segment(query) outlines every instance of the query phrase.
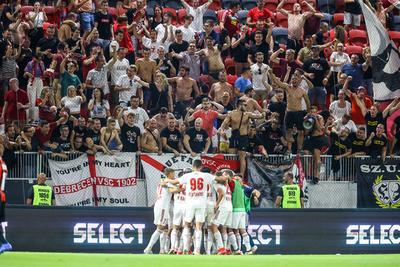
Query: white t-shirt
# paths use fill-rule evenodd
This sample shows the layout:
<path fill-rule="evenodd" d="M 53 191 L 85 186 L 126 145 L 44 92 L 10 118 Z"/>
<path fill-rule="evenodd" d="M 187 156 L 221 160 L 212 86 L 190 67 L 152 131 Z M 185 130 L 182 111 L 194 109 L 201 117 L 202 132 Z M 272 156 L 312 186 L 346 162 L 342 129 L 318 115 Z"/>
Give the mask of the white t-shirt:
<path fill-rule="evenodd" d="M 210 206 L 214 206 L 214 205 L 216 201 L 216 191 L 214 190 L 214 186 L 210 184 L 210 185 L 207 186 L 207 205 Z"/>
<path fill-rule="evenodd" d="M 169 184 L 168 183 L 166 187 L 161 186 L 161 184 L 159 184 L 157 188 L 157 199 L 155 205 L 155 207 L 164 209 L 168 210 L 171 201 L 172 193 L 169 192 L 169 187 L 171 187 L 173 186 Z"/>
<path fill-rule="evenodd" d="M 337 99 L 336 101 L 332 102 L 329 108 L 330 112 L 331 110 L 331 115 L 333 115 L 335 119 L 335 120 L 340 119 L 346 114 L 350 114 L 351 110 L 351 103 L 347 101 L 345 101 L 346 104 L 344 108 L 342 108 L 338 106 L 339 102 Z"/>
<path fill-rule="evenodd" d="M 334 60 L 335 63 L 343 63 L 342 65 L 338 66 L 331 66 L 331 71 L 336 72 L 340 72 L 342 68 L 343 64 L 347 64 L 351 63 L 351 62 L 350 58 L 348 54 L 343 52 L 341 56 L 338 52 L 333 52 L 330 57 L 330 61 Z"/>
<path fill-rule="evenodd" d="M 357 127 L 353 121 L 351 120 L 350 119 L 346 125 L 343 125 L 342 120 L 343 119 L 339 119 L 334 122 L 336 131 L 338 131 L 338 133 L 343 126 L 344 126 L 348 128 L 351 132 L 355 132 L 357 131 Z"/>
<path fill-rule="evenodd" d="M 142 87 L 140 83 L 137 82 L 138 79 L 141 79 L 137 76 L 134 76 L 133 79 L 130 79 L 127 74 L 120 76 L 118 80 L 117 81 L 116 85 L 125 88 L 130 88 L 130 90 L 119 91 L 119 101 L 122 102 L 127 102 L 129 103 L 131 96 L 136 95 L 137 95 L 138 88 Z"/>
<path fill-rule="evenodd" d="M 228 211 L 232 211 L 232 194 L 230 188 L 228 184 L 223 185 L 223 184 L 216 183 L 215 185 L 214 183 L 214 188 L 218 193 L 218 189 L 222 189 L 223 193 L 224 191 L 224 196 L 221 201 L 219 205 L 219 209 L 221 210 Z"/>
<path fill-rule="evenodd" d="M 144 36 L 142 38 L 142 42 L 143 46 L 149 49 L 150 49 L 151 54 L 150 55 L 150 59 L 154 60 L 158 59 L 158 55 L 157 50 L 158 52 L 159 47 L 164 47 L 164 45 L 160 42 L 162 41 L 157 41 L 153 42 L 151 39 Z"/>
<path fill-rule="evenodd" d="M 207 202 L 207 186 L 212 184 L 214 180 L 214 176 L 208 173 L 198 172 L 190 172 L 192 173 L 185 174 L 177 180 L 182 184 L 185 185 L 186 191 L 186 208 L 206 208 Z"/>
<path fill-rule="evenodd" d="M 44 13 L 41 11 L 40 11 L 33 22 L 34 27 L 41 28 L 43 28 L 44 20 Z M 36 14 L 36 12 L 32 11 L 28 13 L 29 18 L 34 18 Z"/>
<path fill-rule="evenodd" d="M 106 100 L 102 100 L 102 103 L 100 103 L 96 102 L 93 107 L 93 109 L 94 110 L 90 111 L 90 117 L 93 118 L 107 118 L 107 110 L 111 109 L 110 108 L 109 102 Z M 94 101 L 92 98 L 87 105 L 91 105 Z"/>
<path fill-rule="evenodd" d="M 174 196 L 174 206 L 175 208 L 179 208 L 184 207 L 186 198 L 186 195 L 185 190 L 178 193 L 175 193 Z"/>
<path fill-rule="evenodd" d="M 110 93 L 110 92 L 108 84 L 108 64 L 104 66 L 100 71 L 95 69 L 90 70 L 88 73 L 86 80 L 90 80 L 92 85 L 98 88 L 102 88 L 102 90 L 105 96 L 106 95 Z"/>
<path fill-rule="evenodd" d="M 203 5 L 195 9 L 193 7 L 189 6 L 187 9 L 187 13 L 192 16 L 194 18 L 190 26 L 192 27 L 195 32 L 202 32 L 203 30 L 203 16 L 207 9 L 205 5 Z"/>
<path fill-rule="evenodd" d="M 125 116 L 129 113 L 133 112 L 135 115 L 134 122 L 135 126 L 137 126 L 140 130 L 142 135 L 144 132 L 144 126 L 145 122 L 149 120 L 149 117 L 147 113 L 143 108 L 139 107 L 135 109 L 133 109 L 130 107 L 128 107 L 124 114 Z"/>
<path fill-rule="evenodd" d="M 111 79 L 111 85 L 115 85 L 121 76 L 126 74 L 126 70 L 127 70 L 130 64 L 128 60 L 125 58 L 121 60 L 117 59 L 117 60 L 112 66 L 110 69 Z"/>
<path fill-rule="evenodd" d="M 193 40 L 195 40 L 195 32 L 191 26 L 190 26 L 187 28 L 183 25 L 178 28 L 179 29 L 182 31 L 183 35 L 183 40 L 189 42 Z"/>
<path fill-rule="evenodd" d="M 160 43 L 164 37 L 165 32 L 165 28 L 163 24 L 159 24 L 155 29 L 157 32 L 157 42 Z M 170 37 L 170 36 L 168 36 L 166 41 L 165 40 L 164 47 L 167 52 L 170 44 L 171 44 Z M 167 26 L 168 34 L 169 35 L 170 27 L 172 27 L 172 32 L 175 33 L 176 27 L 177 26 L 171 25 Z"/>
<path fill-rule="evenodd" d="M 252 77 L 252 81 L 253 87 L 255 91 L 265 91 L 268 89 L 264 87 L 263 80 L 265 80 L 268 84 L 268 80 L 267 73 L 270 68 L 267 64 L 263 63 L 262 63 L 261 67 L 256 63 L 252 65 L 251 64 L 250 70 L 251 68 Z"/>
<path fill-rule="evenodd" d="M 61 99 L 61 104 L 65 107 L 69 108 L 70 112 L 73 114 L 79 114 L 81 110 L 81 106 L 82 98 L 81 96 L 76 96 L 71 98 L 71 97 L 66 96 Z"/>

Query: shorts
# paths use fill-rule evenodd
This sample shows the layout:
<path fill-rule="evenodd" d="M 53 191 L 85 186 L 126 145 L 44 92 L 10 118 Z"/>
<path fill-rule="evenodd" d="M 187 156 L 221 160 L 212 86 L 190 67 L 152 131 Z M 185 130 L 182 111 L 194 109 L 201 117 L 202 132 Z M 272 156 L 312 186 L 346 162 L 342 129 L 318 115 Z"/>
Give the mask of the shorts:
<path fill-rule="evenodd" d="M 234 230 L 241 229 L 245 229 L 246 225 L 246 212 L 242 211 L 244 212 L 232 212 L 232 221 L 230 227 L 232 229 L 236 229 Z"/>
<path fill-rule="evenodd" d="M 211 226 L 211 224 L 213 220 L 215 212 L 214 211 L 214 205 L 207 205 L 206 210 L 206 214 L 205 214 L 207 226 Z"/>
<path fill-rule="evenodd" d="M 294 50 L 296 54 L 298 53 L 303 46 L 302 41 L 289 38 L 287 40 L 287 45 L 286 49 L 290 49 Z"/>
<path fill-rule="evenodd" d="M 351 25 L 351 24 L 355 26 L 360 26 L 361 18 L 361 14 L 353 14 L 348 12 L 344 12 L 344 25 Z"/>
<path fill-rule="evenodd" d="M 158 207 L 154 207 L 154 224 L 157 225 L 161 225 L 166 226 L 168 223 L 169 214 L 169 210 L 166 210 Z"/>
<path fill-rule="evenodd" d="M 174 207 L 173 216 L 173 225 L 181 226 L 183 223 L 184 216 L 185 214 L 185 210 L 184 206 L 176 206 Z"/>
<path fill-rule="evenodd" d="M 94 14 L 89 12 L 84 12 L 79 15 L 81 29 L 84 31 L 91 31 L 94 25 Z"/>
<path fill-rule="evenodd" d="M 319 150 L 323 150 L 325 148 L 329 146 L 329 142 L 327 137 L 325 136 L 308 136 L 304 141 L 304 150 L 312 152 L 314 152 L 315 149 Z"/>
<path fill-rule="evenodd" d="M 220 225 L 229 227 L 232 223 L 232 211 L 230 210 L 220 210 L 219 208 L 215 214 L 212 223 L 215 225 L 220 226 Z"/>
<path fill-rule="evenodd" d="M 192 208 L 187 208 L 185 211 L 184 222 L 186 223 L 190 223 L 194 220 L 195 223 L 204 223 L 205 221 L 205 215 L 206 209 L 202 207 L 200 208 L 196 208 L 190 207 Z"/>
<path fill-rule="evenodd" d="M 237 149 L 241 151 L 247 151 L 249 146 L 249 140 L 247 135 L 242 135 L 236 136 L 232 135 L 229 140 L 229 148 Z"/>
<path fill-rule="evenodd" d="M 305 111 L 287 111 L 286 114 L 285 119 L 285 123 L 286 129 L 293 129 L 294 127 L 294 126 L 299 130 L 304 130 L 303 124 L 304 120 L 304 118 L 307 114 L 307 112 Z"/>

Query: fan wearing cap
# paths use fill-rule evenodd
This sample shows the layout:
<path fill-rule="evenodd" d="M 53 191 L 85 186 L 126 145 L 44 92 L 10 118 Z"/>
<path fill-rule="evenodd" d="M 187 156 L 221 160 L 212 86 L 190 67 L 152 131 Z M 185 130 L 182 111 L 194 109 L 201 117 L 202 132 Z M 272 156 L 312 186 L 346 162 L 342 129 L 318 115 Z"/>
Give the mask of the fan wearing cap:
<path fill-rule="evenodd" d="M 349 84 L 352 80 L 352 76 L 348 76 L 345 83 L 343 87 L 343 89 L 347 96 L 350 98 L 352 107 L 351 111 L 351 115 L 352 119 L 357 126 L 363 125 L 365 124 L 365 120 L 364 118 L 367 113 L 367 110 L 372 106 L 372 102 L 371 99 L 366 96 L 366 91 L 365 87 L 361 86 L 357 88 L 356 93 L 352 93 L 349 89 Z"/>

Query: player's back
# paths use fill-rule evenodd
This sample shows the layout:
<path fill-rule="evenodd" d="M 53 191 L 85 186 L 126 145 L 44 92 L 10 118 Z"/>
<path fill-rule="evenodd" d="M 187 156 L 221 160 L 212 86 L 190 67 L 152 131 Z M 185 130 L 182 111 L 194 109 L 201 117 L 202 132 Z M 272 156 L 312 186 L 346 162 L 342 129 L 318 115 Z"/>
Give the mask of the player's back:
<path fill-rule="evenodd" d="M 193 171 L 195 172 L 188 173 L 179 178 L 179 182 L 185 185 L 186 195 L 186 203 L 192 207 L 205 207 L 207 202 L 207 190 L 208 186 L 210 186 L 214 179 L 214 176 L 208 173 Z"/>
<path fill-rule="evenodd" d="M 168 185 L 162 186 L 160 183 L 157 188 L 157 199 L 155 205 L 155 206 L 160 207 L 167 210 L 171 202 L 172 195 L 169 191 Z"/>
<path fill-rule="evenodd" d="M 216 183 L 214 186 L 214 187 L 217 192 L 220 188 L 221 189 L 224 195 L 219 205 L 219 208 L 228 211 L 232 211 L 232 196 L 230 188 L 228 184 L 224 184 Z"/>

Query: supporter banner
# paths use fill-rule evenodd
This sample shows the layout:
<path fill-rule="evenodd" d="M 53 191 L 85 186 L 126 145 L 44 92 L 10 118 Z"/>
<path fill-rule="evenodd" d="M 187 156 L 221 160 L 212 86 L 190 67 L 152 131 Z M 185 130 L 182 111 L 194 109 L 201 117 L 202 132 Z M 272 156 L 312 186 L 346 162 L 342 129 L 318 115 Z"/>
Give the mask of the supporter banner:
<path fill-rule="evenodd" d="M 358 0 L 362 10 L 367 29 L 372 59 L 372 69 L 373 83 L 374 99 L 378 101 L 384 101 L 393 99 L 400 95 L 400 54 L 395 44 L 389 38 L 387 31 L 378 18 L 373 12 L 362 0 Z"/>
<path fill-rule="evenodd" d="M 247 174 L 248 182 L 261 192 L 262 201 L 261 204 L 262 207 L 273 207 L 273 204 L 280 189 L 283 184 L 283 174 L 292 168 L 293 164 L 291 160 L 279 164 L 257 159 L 256 158 L 248 157 L 247 162 Z"/>
<path fill-rule="evenodd" d="M 400 169 L 397 161 L 393 160 L 388 160 L 383 164 L 378 160 L 358 160 L 356 164 L 357 168 L 357 207 L 362 208 L 400 208 Z"/>
<path fill-rule="evenodd" d="M 187 168 L 191 168 L 193 163 L 194 158 L 189 154 L 182 154 L 176 157 L 172 154 L 155 155 L 147 154 L 148 155 L 142 154 L 140 157 L 141 163 L 145 172 L 147 189 L 148 206 L 153 206 L 156 200 L 156 190 L 162 176 L 165 168 L 171 168 L 177 171 L 176 175 L 181 171 Z M 228 168 L 236 171 L 239 167 L 239 163 L 235 160 L 227 160 L 223 158 L 223 155 L 217 155 L 213 157 L 205 156 L 201 157 L 204 166 L 209 168 L 213 172 L 221 169 Z"/>
<path fill-rule="evenodd" d="M 301 209 L 284 210 L 280 209 L 255 209 L 250 216 L 250 223 L 248 231 L 258 248 L 257 254 L 328 254 L 345 253 L 349 254 L 362 253 L 398 253 L 400 242 L 400 213 L 395 210 L 369 209 L 334 209 L 330 210 L 318 209 L 307 210 Z M 149 208 L 138 208 L 80 207 L 42 207 L 8 206 L 6 210 L 6 221 L 2 224 L 6 236 L 16 251 L 69 252 L 131 253 L 142 253 L 155 229 L 153 222 L 153 210 Z M 158 243 L 153 249 L 154 254 L 159 252 Z"/>
<path fill-rule="evenodd" d="M 59 162 L 60 161 L 49 160 L 49 164 L 54 185 L 53 186 L 57 205 L 64 206 L 136 206 L 136 162 L 134 153 L 121 153 L 111 156 L 98 153 L 95 157 L 85 154 L 74 160 Z"/>

